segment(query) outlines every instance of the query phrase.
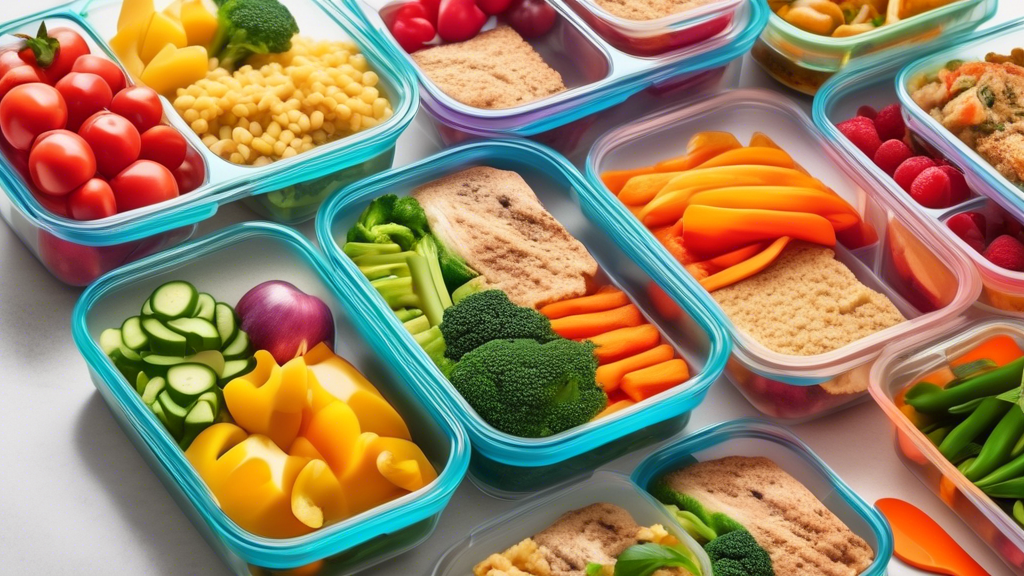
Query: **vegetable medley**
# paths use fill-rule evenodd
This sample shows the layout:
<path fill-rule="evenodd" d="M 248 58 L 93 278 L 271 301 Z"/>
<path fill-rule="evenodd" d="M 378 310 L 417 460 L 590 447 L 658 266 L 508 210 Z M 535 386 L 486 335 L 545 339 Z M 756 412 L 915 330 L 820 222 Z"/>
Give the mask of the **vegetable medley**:
<path fill-rule="evenodd" d="M 872 31 L 880 27 L 893 24 L 903 20 L 951 3 L 957 0 L 770 0 L 769 4 L 775 12 L 787 22 L 803 30 L 816 34 L 835 37 L 848 37 Z"/>

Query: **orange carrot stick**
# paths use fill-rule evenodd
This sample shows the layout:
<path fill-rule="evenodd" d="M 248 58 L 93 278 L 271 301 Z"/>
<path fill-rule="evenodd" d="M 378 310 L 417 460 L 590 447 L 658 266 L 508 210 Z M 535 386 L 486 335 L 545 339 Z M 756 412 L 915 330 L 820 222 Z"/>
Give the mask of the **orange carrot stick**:
<path fill-rule="evenodd" d="M 773 147 L 782 150 L 782 148 L 768 136 L 761 132 L 755 132 L 752 136 L 749 145 L 751 147 Z M 809 172 L 797 163 L 794 166 L 795 169 L 806 174 Z"/>
<path fill-rule="evenodd" d="M 630 301 L 629 297 L 623 292 L 615 288 L 611 290 L 600 291 L 591 295 L 561 301 L 548 304 L 540 308 L 539 312 L 550 319 L 556 319 L 569 316 L 605 311 L 627 305 Z"/>
<path fill-rule="evenodd" d="M 792 168 L 795 164 L 792 158 L 784 151 L 778 148 L 770 147 L 746 147 L 730 150 L 722 153 L 696 167 L 697 169 L 721 166 L 753 165 L 774 166 Z"/>
<path fill-rule="evenodd" d="M 628 182 L 628 181 L 635 177 L 657 172 L 653 166 L 649 166 L 635 169 L 608 171 L 601 174 L 601 179 L 605 186 L 614 194 L 618 195 Z"/>
<path fill-rule="evenodd" d="M 830 222 L 819 215 L 806 213 L 768 210 L 722 208 L 707 206 L 690 206 L 683 215 L 683 243 L 689 253 L 708 259 L 756 242 L 775 239 L 783 235 L 826 246 L 835 246 L 835 232 Z"/>
<path fill-rule="evenodd" d="M 746 246 L 714 258 L 705 261 L 701 263 L 711 269 L 718 271 L 725 269 L 740 263 L 750 258 L 763 251 L 770 244 L 767 242 L 761 242 Z"/>
<path fill-rule="evenodd" d="M 641 206 L 651 201 L 664 186 L 671 180 L 682 172 L 665 172 L 641 175 L 633 177 L 627 182 L 618 195 L 619 200 L 624 204 L 628 206 Z"/>
<path fill-rule="evenodd" d="M 741 143 L 731 133 L 725 132 L 710 131 L 695 134 L 688 142 L 686 156 L 660 162 L 655 165 L 656 171 L 678 171 L 691 169 L 724 152 L 742 147 Z"/>
<path fill-rule="evenodd" d="M 1000 335 L 989 338 L 974 348 L 949 363 L 953 367 L 958 367 L 979 360 L 985 359 L 992 360 L 997 366 L 1002 366 L 1024 355 L 1024 352 L 1013 338 L 1007 335 Z"/>
<path fill-rule="evenodd" d="M 675 358 L 657 364 L 627 373 L 620 379 L 620 387 L 633 401 L 639 402 L 680 384 L 689 379 L 689 372 L 685 360 Z"/>
<path fill-rule="evenodd" d="M 790 240 L 789 236 L 783 236 L 775 241 L 767 248 L 751 258 L 716 273 L 700 281 L 702 287 L 711 292 L 739 282 L 756 274 L 763 270 L 776 260 Z"/>
<path fill-rule="evenodd" d="M 594 420 L 600 419 L 630 407 L 636 403 L 631 400 L 625 399 L 626 400 L 621 400 L 611 403 L 603 410 L 596 415 L 593 419 Z"/>
<path fill-rule="evenodd" d="M 810 188 L 767 186 L 761 187 L 749 187 L 741 186 L 705 191 L 692 195 L 687 202 L 689 206 L 699 205 L 714 206 L 724 208 L 741 208 L 803 212 L 817 214 L 828 219 L 836 230 L 841 230 L 857 225 L 860 221 L 860 216 L 854 208 L 838 195 Z"/>
<path fill-rule="evenodd" d="M 633 303 L 614 309 L 603 311 L 564 317 L 552 320 L 551 325 L 555 333 L 567 339 L 582 339 L 591 337 L 620 328 L 637 326 L 645 322 L 644 317 Z"/>
<path fill-rule="evenodd" d="M 588 339 L 597 346 L 594 353 L 601 365 L 617 361 L 630 356 L 635 355 L 654 347 L 660 343 L 660 332 L 656 326 L 648 323 L 633 327 L 622 328 L 594 336 Z"/>
<path fill-rule="evenodd" d="M 606 393 L 610 393 L 618 389 L 622 378 L 628 373 L 671 360 L 675 354 L 674 349 L 667 343 L 636 355 L 599 367 L 596 372 L 596 382 Z"/>

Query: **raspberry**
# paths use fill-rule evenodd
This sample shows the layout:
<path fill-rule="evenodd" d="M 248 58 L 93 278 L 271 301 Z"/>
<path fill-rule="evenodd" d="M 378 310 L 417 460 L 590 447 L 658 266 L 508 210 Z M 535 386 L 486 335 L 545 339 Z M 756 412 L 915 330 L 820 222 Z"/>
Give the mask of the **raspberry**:
<path fill-rule="evenodd" d="M 1008 235 L 1002 235 L 993 240 L 985 250 L 983 254 L 985 258 L 1000 267 L 1006 269 L 1020 272 L 1024 271 L 1024 244 L 1012 236 Z"/>
<path fill-rule="evenodd" d="M 874 120 L 877 115 L 877 111 L 873 107 L 865 105 L 858 108 L 856 115 L 860 117 L 865 117 Z"/>
<path fill-rule="evenodd" d="M 927 169 L 936 165 L 934 161 L 926 156 L 915 156 L 904 161 L 894 172 L 893 177 L 897 184 L 904 190 L 909 192 L 914 181 L 920 173 Z"/>
<path fill-rule="evenodd" d="M 1015 237 L 1024 241 L 1024 226 L 1004 209 L 999 208 L 1002 218 L 1002 229 L 1004 233 Z"/>
<path fill-rule="evenodd" d="M 913 156 L 913 152 L 903 141 L 894 139 L 885 141 L 878 149 L 875 154 L 873 159 L 875 164 L 884 171 L 891 176 L 902 163 Z"/>
<path fill-rule="evenodd" d="M 906 134 L 906 127 L 901 114 L 901 106 L 897 103 L 886 107 L 879 111 L 874 119 L 876 130 L 882 140 L 897 139 L 903 139 Z"/>
<path fill-rule="evenodd" d="M 911 186 L 910 194 L 918 203 L 927 208 L 942 208 L 950 206 L 951 186 L 949 177 L 938 167 L 930 167 L 921 172 L 914 180 Z"/>
<path fill-rule="evenodd" d="M 873 158 L 878 149 L 882 143 L 874 124 L 870 119 L 858 116 L 845 121 L 837 125 L 837 129 L 849 140 L 870 158 Z"/>
<path fill-rule="evenodd" d="M 983 252 L 985 249 L 985 234 L 986 225 L 984 215 L 976 212 L 965 212 L 953 216 L 946 222 L 947 226 L 961 239 L 978 252 Z"/>
<path fill-rule="evenodd" d="M 947 164 L 939 164 L 938 168 L 944 172 L 949 177 L 951 186 L 950 205 L 957 205 L 967 200 L 970 195 L 970 190 L 962 172 L 954 167 Z"/>

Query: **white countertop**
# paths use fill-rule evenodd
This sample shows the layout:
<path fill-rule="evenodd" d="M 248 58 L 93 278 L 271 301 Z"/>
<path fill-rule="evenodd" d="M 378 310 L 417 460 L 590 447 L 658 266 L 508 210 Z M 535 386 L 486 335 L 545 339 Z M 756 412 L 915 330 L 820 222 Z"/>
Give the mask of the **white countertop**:
<path fill-rule="evenodd" d="M 6 225 L 0 228 L 0 457 L 0 574 L 187 574 L 195 576 L 228 574 L 226 567 L 196 531 L 118 427 L 89 379 L 87 368 L 70 338 L 70 314 L 80 291 L 63 285 L 49 274 Z M 900 497 L 924 509 L 992 575 L 1010 573 L 996 555 L 950 510 L 905 468 L 894 453 L 891 424 L 871 400 L 822 420 L 794 427 L 795 432 L 870 504 L 882 497 Z M 477 525 L 515 506 L 514 502 L 493 500 L 465 481 L 449 504 L 433 537 L 416 549 L 366 573 L 409 576 L 428 575 L 440 554 Z M 683 434 L 720 421 L 759 415 L 724 378 L 714 385 Z M 396 165 L 408 163 L 434 151 L 435 132 L 420 116 L 398 142 Z M 227 206 L 200 228 L 202 233 L 256 216 L 241 206 Z M 28 2 L 2 1 L 4 22 L 61 3 L 57 0 Z M 740 85 L 769 87 L 796 96 L 775 84 L 746 56 Z M 1024 4 L 1007 0 L 988 26 L 1024 15 Z M 651 448 L 610 463 L 606 468 L 629 472 Z M 924 574 L 893 559 L 889 573 L 893 576 Z M 312 238 L 312 226 L 309 222 L 299 228 Z M 809 111 L 810 99 L 801 99 Z"/>

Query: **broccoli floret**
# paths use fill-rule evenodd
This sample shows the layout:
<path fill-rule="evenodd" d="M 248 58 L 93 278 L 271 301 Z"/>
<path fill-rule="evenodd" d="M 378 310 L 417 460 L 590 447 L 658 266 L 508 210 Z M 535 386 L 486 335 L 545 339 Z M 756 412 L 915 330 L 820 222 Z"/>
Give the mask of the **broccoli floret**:
<path fill-rule="evenodd" d="M 406 251 L 410 250 L 416 241 L 415 234 L 408 228 L 398 223 L 385 223 L 372 226 L 368 226 L 360 222 L 355 225 L 348 233 L 348 241 L 358 243 L 397 244 L 401 250 Z"/>
<path fill-rule="evenodd" d="M 426 216 L 424 210 L 416 199 L 412 197 L 397 198 L 393 203 L 392 212 L 390 217 L 390 221 L 401 224 L 409 228 L 419 238 L 429 234 L 429 228 Z"/>
<path fill-rule="evenodd" d="M 750 533 L 745 530 L 735 530 L 719 537 L 706 544 L 704 548 L 712 564 L 713 576 L 775 576 L 770 556 L 756 541 Z"/>
<path fill-rule="evenodd" d="M 545 437 L 586 423 L 606 406 L 607 397 L 594 381 L 597 365 L 592 343 L 558 339 L 544 344 L 528 339 L 503 339 L 490 341 L 465 354 L 451 372 L 450 379 L 456 389 L 484 420 L 499 430 L 519 437 Z M 445 337 L 449 350 L 453 344 Z"/>
<path fill-rule="evenodd" d="M 221 4 L 218 10 L 218 25 L 217 32 L 211 45 L 211 53 L 218 58 L 220 66 L 230 70 L 239 66 L 252 54 L 282 53 L 290 50 L 292 37 L 298 32 L 298 26 L 294 18 L 287 8 L 276 0 L 227 0 Z"/>
<path fill-rule="evenodd" d="M 558 339 L 558 335 L 553 332 L 549 320 L 537 311 L 515 305 L 502 290 L 486 290 L 467 297 L 445 311 L 441 329 L 447 344 L 446 356 L 458 362 L 465 354 L 490 341 L 501 339 L 531 339 L 543 343 Z"/>
<path fill-rule="evenodd" d="M 725 514 L 719 513 L 709 513 L 699 501 L 687 494 L 681 493 L 672 488 L 663 480 L 659 480 L 652 485 L 649 490 L 652 495 L 674 512 L 680 523 L 694 539 L 700 542 L 706 542 L 738 530 L 746 530 L 743 526 Z"/>
<path fill-rule="evenodd" d="M 449 292 L 453 292 L 474 278 L 479 276 L 462 258 L 453 252 L 442 242 L 437 240 L 439 266 L 446 286 Z"/>

